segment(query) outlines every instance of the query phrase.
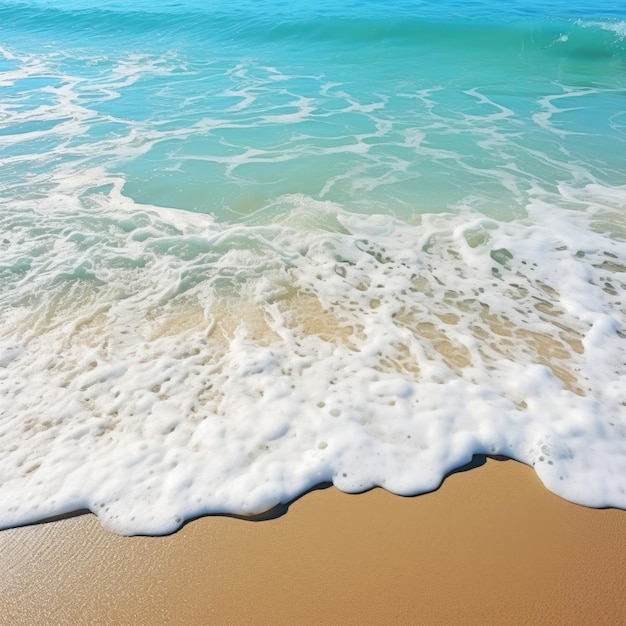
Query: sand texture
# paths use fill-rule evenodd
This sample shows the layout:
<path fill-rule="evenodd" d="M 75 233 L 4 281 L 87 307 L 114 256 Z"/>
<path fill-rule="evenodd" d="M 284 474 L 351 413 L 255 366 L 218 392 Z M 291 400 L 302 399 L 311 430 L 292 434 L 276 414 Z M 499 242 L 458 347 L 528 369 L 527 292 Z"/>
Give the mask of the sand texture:
<path fill-rule="evenodd" d="M 378 489 L 359 495 L 346 495 L 332 488 L 314 491 L 291 504 L 285 514 L 261 522 L 209 516 L 189 523 L 181 531 L 169 537 L 120 537 L 103 530 L 94 516 L 87 515 L 0 532 L 0 621 L 3 625 L 90 624 L 622 624 L 626 623 L 626 511 L 589 509 L 566 502 L 547 491 L 531 469 L 515 462 L 488 459 L 481 467 L 451 475 L 437 492 L 413 498 L 400 498 Z"/>

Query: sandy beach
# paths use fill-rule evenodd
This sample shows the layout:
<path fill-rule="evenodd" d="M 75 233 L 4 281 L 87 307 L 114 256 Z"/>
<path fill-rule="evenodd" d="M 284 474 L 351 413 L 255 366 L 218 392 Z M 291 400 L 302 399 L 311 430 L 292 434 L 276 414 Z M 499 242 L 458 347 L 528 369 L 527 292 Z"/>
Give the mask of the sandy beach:
<path fill-rule="evenodd" d="M 0 626 L 240 626 L 440 626 L 626 626 L 626 0 L 421 0 L 133 0 L 0 0 Z"/>
<path fill-rule="evenodd" d="M 618 510 L 595 510 L 568 503 L 547 491 L 530 468 L 513 461 L 489 459 L 478 467 L 450 475 L 438 491 L 413 498 L 397 497 L 379 489 L 358 495 L 346 495 L 332 488 L 312 491 L 269 519 L 253 521 L 224 517 L 206 517 L 189 523 L 177 533 L 167 537 L 121 537 L 103 530 L 94 516 L 85 514 L 58 521 L 0 532 L 0 622 L 7 625 L 70 624 L 367 624 L 617 624 L 626 622 L 626 512 Z"/>

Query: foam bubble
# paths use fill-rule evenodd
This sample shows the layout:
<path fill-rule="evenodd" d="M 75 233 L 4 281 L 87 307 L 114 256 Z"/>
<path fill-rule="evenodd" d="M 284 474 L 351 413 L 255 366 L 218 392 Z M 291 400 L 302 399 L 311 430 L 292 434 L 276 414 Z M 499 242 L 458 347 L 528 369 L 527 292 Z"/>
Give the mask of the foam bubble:
<path fill-rule="evenodd" d="M 623 478 L 626 455 L 626 417 L 624 413 L 624 362 L 623 241 L 590 229 L 588 214 L 554 209 L 522 222 L 503 223 L 473 214 L 424 216 L 414 225 L 384 215 L 356 216 L 332 204 L 295 196 L 281 199 L 284 217 L 279 222 L 224 226 L 203 217 L 125 203 L 123 212 L 116 208 L 123 197 L 115 190 L 97 200 L 107 211 L 91 211 L 67 199 L 58 206 L 72 206 L 73 231 L 68 231 L 66 209 L 31 213 L 27 222 L 12 218 L 4 266 L 29 258 L 22 274 L 13 272 L 2 293 L 2 369 L 3 526 L 27 522 L 76 508 L 91 508 L 108 527 L 123 533 L 168 533 L 189 516 L 211 512 L 255 513 L 290 499 L 318 482 L 331 481 L 348 492 L 380 485 L 403 495 L 433 489 L 448 471 L 468 461 L 474 453 L 506 454 L 534 466 L 548 487 L 571 500 L 595 506 L 626 506 Z"/>

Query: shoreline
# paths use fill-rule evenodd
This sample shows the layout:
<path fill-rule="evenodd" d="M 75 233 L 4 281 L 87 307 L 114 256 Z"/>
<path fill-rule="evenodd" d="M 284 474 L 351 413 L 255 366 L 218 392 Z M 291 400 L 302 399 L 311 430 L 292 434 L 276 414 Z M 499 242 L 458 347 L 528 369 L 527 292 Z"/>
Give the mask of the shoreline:
<path fill-rule="evenodd" d="M 514 461 L 488 458 L 483 465 L 451 473 L 437 491 L 413 497 L 396 496 L 379 489 L 352 496 L 331 488 L 313 490 L 287 506 L 288 510 L 253 521 L 225 516 L 210 516 L 191 521 L 175 534 L 163 537 L 121 537 L 104 530 L 92 514 L 77 515 L 66 519 L 0 531 L 0 612 L 7 625 L 56 623 L 141 624 L 302 624 L 453 623 L 614 624 L 626 621 L 626 600 L 623 590 L 626 555 L 626 512 L 615 509 L 590 509 L 562 500 L 544 488 L 532 469 Z"/>

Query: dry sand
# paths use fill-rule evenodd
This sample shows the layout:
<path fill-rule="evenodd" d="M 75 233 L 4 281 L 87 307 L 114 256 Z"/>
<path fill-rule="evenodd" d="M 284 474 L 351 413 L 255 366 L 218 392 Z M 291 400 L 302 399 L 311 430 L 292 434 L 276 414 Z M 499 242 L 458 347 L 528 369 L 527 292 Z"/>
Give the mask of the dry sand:
<path fill-rule="evenodd" d="M 292 504 L 286 514 L 271 520 L 252 522 L 222 516 L 195 520 L 171 537 L 120 537 L 103 530 L 92 514 L 0 532 L 0 623 L 5 624 L 329 624 L 626 624 L 626 511 L 594 510 L 567 503 L 545 490 L 531 469 L 512 461 L 489 460 L 481 467 L 449 476 L 439 491 L 414 498 L 398 498 L 378 489 L 354 497 L 329 488 L 312 492 Z"/>

